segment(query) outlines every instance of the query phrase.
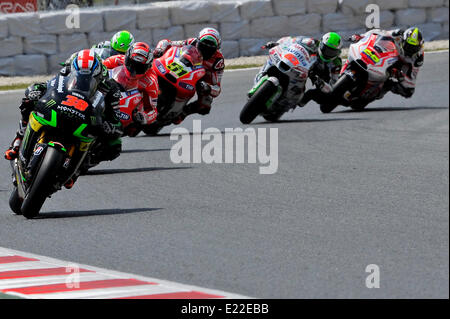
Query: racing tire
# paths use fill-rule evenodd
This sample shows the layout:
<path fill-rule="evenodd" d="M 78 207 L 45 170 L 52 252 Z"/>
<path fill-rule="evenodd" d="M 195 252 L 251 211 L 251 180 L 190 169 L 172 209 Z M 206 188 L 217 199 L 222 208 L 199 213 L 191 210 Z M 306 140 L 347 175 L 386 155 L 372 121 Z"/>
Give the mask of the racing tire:
<path fill-rule="evenodd" d="M 163 127 L 155 125 L 147 125 L 149 126 L 145 126 L 142 130 L 146 135 L 151 136 L 155 136 L 160 132 Z"/>
<path fill-rule="evenodd" d="M 283 113 L 281 114 L 269 114 L 263 115 L 263 117 L 266 121 L 271 122 L 276 122 L 280 119 L 283 114 Z"/>
<path fill-rule="evenodd" d="M 21 208 L 22 214 L 27 218 L 33 218 L 38 215 L 46 199 L 51 193 L 51 188 L 55 181 L 57 168 L 61 166 L 64 156 L 61 152 L 49 146 L 43 158 L 40 166 L 28 191 L 28 193 L 24 199 Z"/>
<path fill-rule="evenodd" d="M 333 111 L 340 103 L 340 102 L 343 98 L 344 93 L 350 89 L 354 84 L 353 80 L 349 75 L 345 74 L 344 75 L 340 77 L 338 81 L 335 84 L 332 91 L 329 96 L 329 102 L 324 104 L 320 104 L 320 109 L 322 113 L 329 113 Z"/>
<path fill-rule="evenodd" d="M 14 187 L 14 189 L 10 196 L 9 201 L 9 205 L 11 209 L 14 213 L 18 215 L 22 215 L 21 207 L 22 205 L 22 200 L 19 198 L 18 191 L 17 187 Z"/>
<path fill-rule="evenodd" d="M 365 109 L 368 104 L 369 103 L 358 103 L 360 104 L 351 105 L 351 108 L 356 111 L 361 111 Z"/>
<path fill-rule="evenodd" d="M 240 119 L 241 123 L 245 124 L 249 124 L 264 110 L 266 101 L 275 94 L 277 90 L 277 86 L 270 81 L 266 81 L 257 91 L 255 94 L 253 94 L 244 106 L 240 114 Z"/>

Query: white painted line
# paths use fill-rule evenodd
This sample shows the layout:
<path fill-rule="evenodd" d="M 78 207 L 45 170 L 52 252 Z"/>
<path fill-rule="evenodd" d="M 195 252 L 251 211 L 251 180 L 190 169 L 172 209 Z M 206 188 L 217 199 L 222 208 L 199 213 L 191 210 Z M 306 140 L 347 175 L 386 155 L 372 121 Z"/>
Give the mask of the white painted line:
<path fill-rule="evenodd" d="M 50 276 L 44 276 L 34 277 L 15 279 L 6 279 L 0 280 L 0 289 L 10 289 L 24 287 L 28 287 L 44 285 L 56 284 L 65 283 L 71 273 L 66 274 L 68 275 Z M 82 282 L 97 280 L 111 279 L 110 277 L 102 274 L 94 273 L 79 273 L 78 275 L 81 283 Z"/>
<path fill-rule="evenodd" d="M 18 93 L 25 92 L 25 89 L 17 89 L 13 90 L 0 90 L 0 95 L 4 95 L 9 94 Z"/>
<path fill-rule="evenodd" d="M 0 272 L 18 270 L 34 269 L 58 267 L 57 265 L 48 263 L 45 263 L 37 261 L 29 261 L 25 262 L 20 262 L 12 263 L 0 264 Z"/>
<path fill-rule="evenodd" d="M 162 294 L 178 292 L 180 291 L 163 286 L 159 285 L 152 285 L 154 286 L 136 287 L 130 294 L 130 291 L 107 293 L 90 297 L 90 299 L 100 299 L 121 298 L 135 296 L 139 296 L 159 294 Z"/>
<path fill-rule="evenodd" d="M 145 285 L 141 286 L 133 286 L 123 287 L 109 288 L 95 289 L 75 291 L 65 292 L 60 292 L 45 294 L 36 294 L 30 296 L 37 299 L 93 299 L 91 298 L 100 299 L 108 299 L 113 298 L 128 297 L 151 294 L 179 292 L 179 290 L 171 289 L 157 285 Z"/>

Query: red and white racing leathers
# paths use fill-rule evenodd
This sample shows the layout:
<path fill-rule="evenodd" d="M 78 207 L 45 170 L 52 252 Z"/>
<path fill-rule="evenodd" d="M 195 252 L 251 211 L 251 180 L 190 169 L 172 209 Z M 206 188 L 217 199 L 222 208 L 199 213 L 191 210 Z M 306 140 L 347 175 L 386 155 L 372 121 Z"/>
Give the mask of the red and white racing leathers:
<path fill-rule="evenodd" d="M 201 114 L 205 114 L 209 113 L 213 99 L 217 97 L 221 92 L 221 82 L 225 66 L 223 55 L 220 50 L 217 50 L 212 57 L 206 60 L 203 60 L 203 65 L 206 69 L 206 73 L 202 80 L 208 84 L 211 88 L 210 92 L 197 92 L 198 96 L 198 108 L 197 112 Z M 159 41 L 155 51 L 160 56 L 172 46 L 196 45 L 197 38 L 190 38 L 186 40 L 172 41 L 166 39 Z"/>
<path fill-rule="evenodd" d="M 416 82 L 420 68 L 423 64 L 424 60 L 424 51 L 422 47 L 414 56 L 410 57 L 405 54 L 401 45 L 402 39 L 402 35 L 399 29 L 386 31 L 387 30 L 373 29 L 361 35 L 357 35 L 356 40 L 368 35 L 373 34 L 392 37 L 399 53 L 399 59 L 398 63 L 395 67 L 398 71 L 397 78 L 398 82 L 393 84 L 393 85 L 390 89 L 393 93 L 401 95 L 408 98 L 412 96 L 415 90 Z"/>
<path fill-rule="evenodd" d="M 115 80 L 126 89 L 137 88 L 143 95 L 144 112 L 141 113 L 144 119 L 142 124 L 149 124 L 155 121 L 157 116 L 157 104 L 159 89 L 157 77 L 151 67 L 144 75 L 134 78 L 123 76 Z M 104 60 L 103 63 L 108 69 L 114 69 L 120 67 L 124 67 L 125 55 L 115 55 Z"/>

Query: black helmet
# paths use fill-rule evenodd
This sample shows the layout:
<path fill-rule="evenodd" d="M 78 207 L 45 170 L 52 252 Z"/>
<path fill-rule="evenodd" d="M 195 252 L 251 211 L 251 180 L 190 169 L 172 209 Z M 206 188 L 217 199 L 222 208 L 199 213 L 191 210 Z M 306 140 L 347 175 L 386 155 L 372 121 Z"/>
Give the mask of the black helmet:
<path fill-rule="evenodd" d="M 424 42 L 422 34 L 417 27 L 413 27 L 408 29 L 403 33 L 402 43 L 402 47 L 406 56 L 410 56 L 411 57 L 420 51 L 422 47 Z"/>

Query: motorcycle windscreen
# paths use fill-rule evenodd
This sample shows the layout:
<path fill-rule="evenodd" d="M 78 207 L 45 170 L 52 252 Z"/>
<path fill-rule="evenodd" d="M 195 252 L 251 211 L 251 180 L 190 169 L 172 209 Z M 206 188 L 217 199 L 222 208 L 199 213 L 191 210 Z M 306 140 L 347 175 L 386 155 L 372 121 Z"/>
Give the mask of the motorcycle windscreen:
<path fill-rule="evenodd" d="M 198 49 L 195 46 L 189 45 L 182 47 L 182 54 L 180 60 L 182 62 L 187 66 L 189 67 L 201 65 L 203 62 L 203 58 L 201 54 Z"/>
<path fill-rule="evenodd" d="M 97 79 L 90 74 L 83 74 L 79 72 L 72 71 L 68 77 L 67 84 L 68 82 L 68 91 L 72 92 L 76 92 L 81 94 L 90 99 L 95 93 L 97 89 L 98 83 Z"/>
<path fill-rule="evenodd" d="M 125 69 L 125 66 L 122 65 L 115 68 L 111 71 L 111 76 L 117 83 L 121 85 L 124 91 L 127 91 L 138 88 L 138 79 L 127 76 Z"/>

